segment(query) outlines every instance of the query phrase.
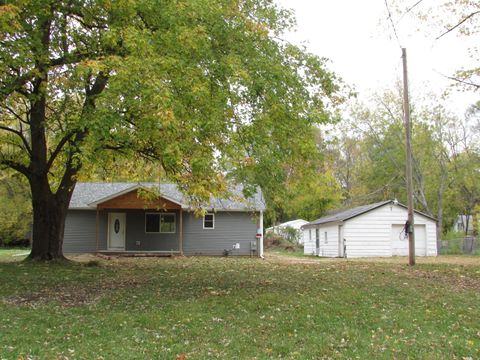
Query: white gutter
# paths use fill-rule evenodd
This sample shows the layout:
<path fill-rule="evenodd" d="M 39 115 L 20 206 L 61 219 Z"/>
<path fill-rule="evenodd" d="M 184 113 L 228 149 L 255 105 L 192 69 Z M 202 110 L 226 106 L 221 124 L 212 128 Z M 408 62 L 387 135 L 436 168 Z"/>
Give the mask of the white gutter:
<path fill-rule="evenodd" d="M 264 211 L 260 210 L 259 224 L 258 233 L 259 234 L 261 235 L 259 239 L 259 257 L 263 259 L 264 259 L 264 252 L 263 233 L 263 212 Z"/>

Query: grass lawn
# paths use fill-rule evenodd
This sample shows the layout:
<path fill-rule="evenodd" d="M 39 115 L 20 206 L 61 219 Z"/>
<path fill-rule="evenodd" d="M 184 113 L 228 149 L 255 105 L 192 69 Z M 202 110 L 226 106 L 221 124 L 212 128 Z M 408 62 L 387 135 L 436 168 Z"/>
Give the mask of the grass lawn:
<path fill-rule="evenodd" d="M 438 260 L 409 268 L 399 261 L 370 262 L 320 259 L 312 261 L 302 256 L 297 263 L 290 257 L 274 255 L 266 260 L 243 258 L 138 258 L 100 260 L 97 267 L 83 264 L 59 265 L 35 265 L 19 262 L 2 262 L 5 257 L 0 257 L 0 359 L 34 358 L 45 359 L 269 359 L 373 358 L 480 359 L 480 258 L 471 258 L 463 264 L 462 258 L 445 264 Z"/>
<path fill-rule="evenodd" d="M 19 261 L 24 260 L 26 257 L 25 253 L 26 254 L 30 253 L 30 249 L 28 248 L 0 248 L 0 262 L 4 262 Z"/>

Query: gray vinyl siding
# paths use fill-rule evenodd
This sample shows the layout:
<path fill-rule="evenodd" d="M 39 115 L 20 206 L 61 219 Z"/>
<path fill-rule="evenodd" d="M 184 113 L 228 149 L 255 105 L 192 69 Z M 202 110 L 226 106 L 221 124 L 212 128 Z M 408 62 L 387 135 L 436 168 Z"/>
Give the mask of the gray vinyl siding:
<path fill-rule="evenodd" d="M 183 247 L 185 255 L 223 255 L 224 250 L 231 250 L 236 243 L 240 243 L 240 249 L 231 251 L 230 255 L 246 255 L 257 254 L 251 252 L 251 243 L 256 241 L 255 235 L 258 227 L 255 215 L 249 212 L 215 212 L 215 229 L 203 229 L 203 217 L 195 217 L 193 213 L 183 212 Z M 171 211 L 176 213 L 176 232 L 172 234 L 145 234 L 145 213 L 151 211 L 137 210 L 111 210 L 111 212 L 126 212 L 126 251 L 179 251 L 179 239 L 180 229 L 179 212 Z M 97 250 L 96 237 L 96 210 L 69 210 L 66 218 L 63 249 L 65 253 L 93 253 Z M 98 250 L 108 250 L 107 242 L 108 226 L 108 211 L 100 211 L 98 229 Z"/>
<path fill-rule="evenodd" d="M 107 238 L 108 234 L 108 212 L 106 211 L 100 211 L 99 214 L 99 235 L 98 233 L 99 240 L 99 244 L 98 249 L 101 250 L 107 250 L 108 248 Z"/>
<path fill-rule="evenodd" d="M 125 251 L 179 251 L 179 213 L 174 211 L 168 211 L 176 214 L 176 232 L 171 234 L 160 233 L 150 234 L 145 233 L 145 210 L 112 210 L 112 211 L 99 211 L 98 250 L 108 250 L 107 235 L 108 237 L 108 212 L 122 212 L 126 213 L 126 232 Z M 91 253 L 96 252 L 97 248 L 96 241 L 96 210 L 69 210 L 66 218 L 63 249 L 64 253 Z"/>
<path fill-rule="evenodd" d="M 90 253 L 96 251 L 96 212 L 89 210 L 70 210 L 67 214 L 65 225 L 63 249 L 64 253 Z"/>
<path fill-rule="evenodd" d="M 179 251 L 179 212 L 173 211 L 167 211 L 167 213 L 176 213 L 176 226 L 175 233 L 145 233 L 145 213 L 156 213 L 155 211 L 133 210 L 126 211 L 126 251 Z M 138 240 L 139 245 L 136 244 Z"/>
<path fill-rule="evenodd" d="M 240 243 L 240 249 L 231 251 L 230 255 L 251 255 L 251 242 L 256 240 L 257 222 L 252 213 L 242 212 L 219 212 L 215 213 L 214 229 L 203 229 L 203 217 L 196 217 L 192 212 L 184 213 L 183 220 L 183 249 L 185 255 L 222 255 L 225 249 L 230 250 L 233 248 L 233 244 Z"/>

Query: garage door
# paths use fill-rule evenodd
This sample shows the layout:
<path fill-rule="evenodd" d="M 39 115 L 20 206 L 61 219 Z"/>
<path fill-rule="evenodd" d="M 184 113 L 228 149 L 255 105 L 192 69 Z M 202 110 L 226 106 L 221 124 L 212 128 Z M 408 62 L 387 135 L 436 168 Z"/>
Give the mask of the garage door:
<path fill-rule="evenodd" d="M 408 256 L 408 237 L 405 236 L 404 229 L 404 224 L 400 225 L 394 224 L 392 227 L 391 233 L 392 255 L 397 256 Z M 415 255 L 420 256 L 426 256 L 426 225 L 415 225 Z"/>

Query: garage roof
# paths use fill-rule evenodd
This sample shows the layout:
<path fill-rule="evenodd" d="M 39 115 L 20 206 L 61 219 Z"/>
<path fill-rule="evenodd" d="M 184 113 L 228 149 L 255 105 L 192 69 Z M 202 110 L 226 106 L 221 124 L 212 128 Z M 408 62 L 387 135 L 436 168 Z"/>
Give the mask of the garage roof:
<path fill-rule="evenodd" d="M 314 225 L 318 225 L 328 223 L 345 221 L 373 210 L 383 206 L 391 203 L 395 203 L 399 206 L 406 208 L 408 207 L 393 200 L 389 200 L 366 205 L 359 206 L 351 209 L 335 211 L 325 216 L 315 220 L 303 226 L 308 227 Z M 415 210 L 415 213 L 426 217 L 435 221 L 437 221 L 436 219 L 428 215 L 421 212 Z"/>

